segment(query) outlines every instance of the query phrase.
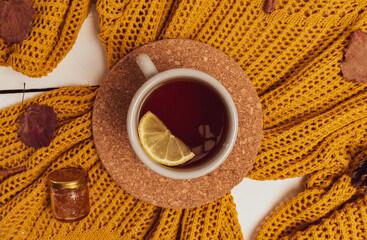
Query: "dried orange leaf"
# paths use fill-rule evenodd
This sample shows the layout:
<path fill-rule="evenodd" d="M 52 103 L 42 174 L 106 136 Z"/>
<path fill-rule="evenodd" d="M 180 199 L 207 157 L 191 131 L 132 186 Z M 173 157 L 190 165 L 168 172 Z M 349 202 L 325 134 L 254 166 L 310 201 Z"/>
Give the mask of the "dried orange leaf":
<path fill-rule="evenodd" d="M 22 43 L 27 37 L 32 28 L 33 17 L 35 13 L 33 6 L 32 0 L 5 0 L 0 3 L 0 37 L 4 39 L 5 42 L 10 43 Z"/>
<path fill-rule="evenodd" d="M 48 146 L 53 138 L 57 123 L 56 113 L 55 113 L 53 108 L 45 105 L 41 105 L 35 104 L 28 108 L 20 117 L 20 123 L 18 129 L 18 134 L 22 142 L 31 147 L 39 148 Z"/>
<path fill-rule="evenodd" d="M 359 82 L 367 84 L 367 34 L 360 30 L 356 30 L 358 31 L 353 32 L 348 46 L 345 50 L 345 57 L 344 61 L 340 65 L 344 78 L 347 80 L 355 82 Z"/>

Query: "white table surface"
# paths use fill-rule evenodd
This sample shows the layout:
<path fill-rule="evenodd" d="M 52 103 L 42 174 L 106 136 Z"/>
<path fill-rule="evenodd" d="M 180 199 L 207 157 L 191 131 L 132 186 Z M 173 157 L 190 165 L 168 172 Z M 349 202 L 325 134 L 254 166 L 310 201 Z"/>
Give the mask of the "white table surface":
<path fill-rule="evenodd" d="M 82 27 L 75 44 L 72 49 L 54 71 L 45 77 L 39 78 L 30 78 L 15 71 L 10 67 L 0 67 L 0 90 L 11 89 L 22 89 L 25 82 L 27 89 L 88 85 L 99 85 L 107 73 L 107 65 L 105 52 L 102 45 L 99 40 L 97 35 L 99 31 L 97 17 L 97 13 L 93 5 L 91 12 Z M 232 191 L 237 208 L 238 216 L 245 239 L 255 239 L 260 225 L 269 214 L 280 204 L 291 197 L 302 191 L 302 178 L 296 178 L 284 180 L 272 181 L 256 181 L 246 178 L 239 184 Z M 14 94 L 0 94 L 0 110 L 21 102 L 22 98 L 22 93 Z M 26 93 L 25 99 L 32 98 L 42 93 Z"/>

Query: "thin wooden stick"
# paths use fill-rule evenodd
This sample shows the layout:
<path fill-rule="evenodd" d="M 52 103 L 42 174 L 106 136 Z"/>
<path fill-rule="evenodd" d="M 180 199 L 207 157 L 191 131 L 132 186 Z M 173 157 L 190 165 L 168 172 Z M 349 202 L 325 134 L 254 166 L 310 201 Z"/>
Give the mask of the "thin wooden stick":
<path fill-rule="evenodd" d="M 23 86 L 24 84 L 23 89 L 22 100 L 21 104 L 23 108 L 24 97 L 25 93 L 25 88 L 26 84 L 24 81 Z"/>

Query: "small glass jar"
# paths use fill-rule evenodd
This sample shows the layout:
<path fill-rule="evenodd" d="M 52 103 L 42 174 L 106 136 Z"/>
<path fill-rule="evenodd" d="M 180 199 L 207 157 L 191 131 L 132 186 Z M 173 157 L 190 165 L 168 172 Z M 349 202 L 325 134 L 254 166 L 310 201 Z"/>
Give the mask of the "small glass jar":
<path fill-rule="evenodd" d="M 90 210 L 89 196 L 88 185 L 88 176 L 86 171 L 82 169 L 78 168 L 68 168 L 64 169 L 56 170 L 49 175 L 49 181 L 51 204 L 52 211 L 54 218 L 60 221 L 67 222 L 72 222 L 77 221 L 82 219 L 88 215 Z"/>

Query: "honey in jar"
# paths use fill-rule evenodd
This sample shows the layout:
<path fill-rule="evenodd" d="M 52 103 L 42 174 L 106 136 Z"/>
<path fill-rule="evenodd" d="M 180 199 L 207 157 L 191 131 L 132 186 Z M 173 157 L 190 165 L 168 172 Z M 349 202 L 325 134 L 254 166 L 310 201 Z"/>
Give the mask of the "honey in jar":
<path fill-rule="evenodd" d="M 65 222 L 72 222 L 77 221 L 82 219 L 88 215 L 90 210 L 89 196 L 88 183 L 88 179 L 87 172 L 82 169 L 73 167 L 64 169 L 56 170 L 49 175 L 49 182 L 51 203 L 52 213 L 55 219 Z"/>

